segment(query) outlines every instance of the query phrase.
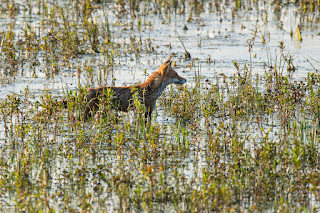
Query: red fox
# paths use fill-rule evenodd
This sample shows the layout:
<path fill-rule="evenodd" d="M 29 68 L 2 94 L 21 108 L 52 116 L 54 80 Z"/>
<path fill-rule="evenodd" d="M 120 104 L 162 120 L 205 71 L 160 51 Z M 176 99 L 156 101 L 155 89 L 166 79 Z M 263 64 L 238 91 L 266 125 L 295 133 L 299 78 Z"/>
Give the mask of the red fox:
<path fill-rule="evenodd" d="M 106 95 L 108 88 L 113 93 L 112 97 L 112 101 L 115 108 L 121 111 L 127 112 L 133 102 L 133 94 L 137 91 L 140 102 L 145 106 L 145 119 L 150 120 L 152 112 L 154 109 L 157 99 L 159 98 L 166 87 L 171 84 L 184 84 L 186 81 L 186 79 L 178 75 L 177 72 L 172 69 L 171 65 L 172 63 L 170 56 L 160 67 L 158 71 L 153 73 L 144 83 L 132 86 L 118 87 L 107 87 L 91 88 L 87 89 L 87 94 L 86 99 L 87 105 L 83 115 L 83 119 L 86 120 L 93 115 L 95 111 L 99 108 L 100 103 Z"/>

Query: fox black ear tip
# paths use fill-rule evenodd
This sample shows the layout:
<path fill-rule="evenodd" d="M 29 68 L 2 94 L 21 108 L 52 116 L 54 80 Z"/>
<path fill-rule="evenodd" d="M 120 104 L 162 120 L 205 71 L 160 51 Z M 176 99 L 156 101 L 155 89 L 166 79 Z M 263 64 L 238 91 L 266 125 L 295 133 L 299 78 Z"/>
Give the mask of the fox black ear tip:
<path fill-rule="evenodd" d="M 169 56 L 169 58 L 164 62 L 167 63 L 171 62 L 171 56 Z"/>

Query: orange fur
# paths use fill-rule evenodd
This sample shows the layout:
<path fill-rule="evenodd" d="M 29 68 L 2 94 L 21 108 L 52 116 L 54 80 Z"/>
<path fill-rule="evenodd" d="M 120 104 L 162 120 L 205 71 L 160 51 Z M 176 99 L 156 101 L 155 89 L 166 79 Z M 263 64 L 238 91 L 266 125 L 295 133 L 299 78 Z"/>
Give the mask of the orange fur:
<path fill-rule="evenodd" d="M 153 73 L 144 83 L 138 85 L 122 87 L 109 87 L 89 88 L 87 91 L 87 95 L 86 100 L 88 103 L 83 115 L 84 120 L 93 115 L 93 114 L 99 107 L 99 103 L 106 95 L 107 89 L 110 89 L 113 94 L 112 101 L 115 107 L 116 108 L 121 111 L 127 112 L 131 105 L 133 101 L 133 96 L 134 90 L 138 92 L 138 96 L 140 101 L 145 107 L 145 115 L 146 119 L 150 119 L 155 106 L 156 101 L 160 96 L 165 88 L 170 84 L 183 84 L 187 81 L 180 76 L 172 69 L 171 64 L 171 59 L 169 56 L 169 59 L 161 65 L 158 71 Z"/>

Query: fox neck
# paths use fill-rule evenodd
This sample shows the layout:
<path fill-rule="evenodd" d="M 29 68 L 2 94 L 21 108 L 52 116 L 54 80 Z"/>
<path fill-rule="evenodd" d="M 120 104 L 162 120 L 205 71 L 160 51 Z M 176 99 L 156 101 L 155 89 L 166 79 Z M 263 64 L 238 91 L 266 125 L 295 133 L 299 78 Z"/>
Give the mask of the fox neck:
<path fill-rule="evenodd" d="M 163 81 L 163 77 L 160 73 L 156 72 L 154 72 L 147 80 L 147 81 L 142 84 L 140 88 L 143 90 L 145 90 L 144 93 L 144 95 L 146 99 L 150 98 L 151 99 L 155 99 L 155 100 L 159 98 L 164 90 L 165 90 L 166 86 L 167 86 L 171 83 L 168 81 Z"/>

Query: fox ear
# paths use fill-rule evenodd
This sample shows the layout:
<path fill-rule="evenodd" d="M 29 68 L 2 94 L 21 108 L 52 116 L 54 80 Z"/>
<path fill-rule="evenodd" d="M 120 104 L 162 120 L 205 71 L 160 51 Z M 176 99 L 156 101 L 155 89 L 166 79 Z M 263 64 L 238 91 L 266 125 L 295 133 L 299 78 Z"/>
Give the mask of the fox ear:
<path fill-rule="evenodd" d="M 164 63 L 166 67 L 170 69 L 171 67 L 172 62 L 171 59 L 171 55 L 166 61 L 165 63 Z"/>
<path fill-rule="evenodd" d="M 168 63 L 171 62 L 171 56 L 163 63 L 166 64 Z"/>
<path fill-rule="evenodd" d="M 160 69 L 162 71 L 159 71 L 163 74 L 161 75 L 166 75 L 169 71 L 171 67 L 172 61 L 171 62 L 171 57 L 169 57 L 163 64 Z"/>
<path fill-rule="evenodd" d="M 168 74 L 170 71 L 172 62 L 170 59 L 165 65 L 164 70 L 163 68 L 163 72 L 164 74 Z"/>

